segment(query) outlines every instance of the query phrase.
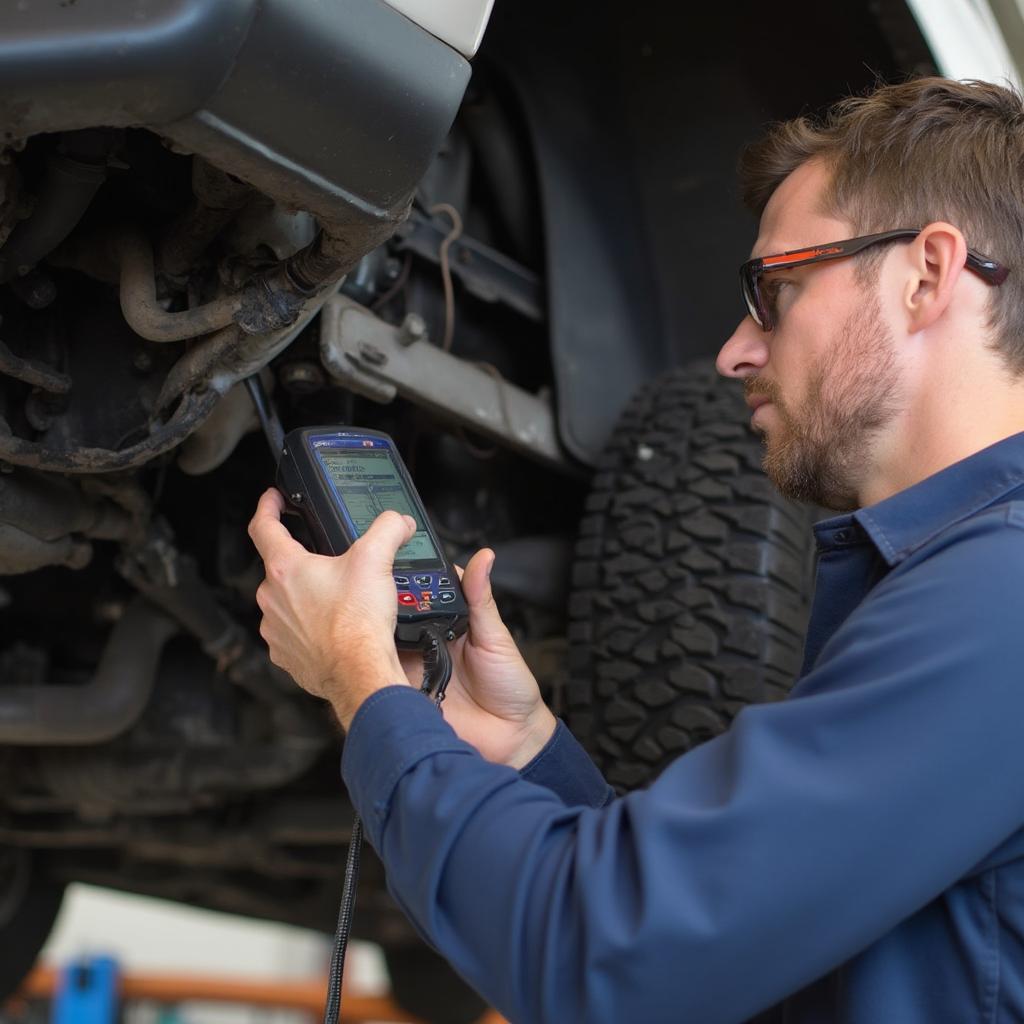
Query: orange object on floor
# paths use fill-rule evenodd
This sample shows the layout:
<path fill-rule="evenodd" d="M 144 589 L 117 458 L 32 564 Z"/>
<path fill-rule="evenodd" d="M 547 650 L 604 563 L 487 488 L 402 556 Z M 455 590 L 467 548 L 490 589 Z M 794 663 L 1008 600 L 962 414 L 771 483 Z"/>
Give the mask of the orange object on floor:
<path fill-rule="evenodd" d="M 327 987 L 327 980 L 261 982 L 243 978 L 227 978 L 181 974 L 127 973 L 121 976 L 120 1000 L 149 1000 L 170 1004 L 193 1001 L 228 1002 L 253 1006 L 293 1009 L 308 1012 L 315 1020 L 322 1017 Z M 338 1024 L 360 1024 L 368 1020 L 400 1024 L 421 1024 L 387 998 L 360 996 L 346 990 Z M 55 968 L 39 966 L 32 971 L 12 1000 L 52 998 L 59 974 Z M 496 1011 L 488 1011 L 477 1024 L 508 1024 Z"/>

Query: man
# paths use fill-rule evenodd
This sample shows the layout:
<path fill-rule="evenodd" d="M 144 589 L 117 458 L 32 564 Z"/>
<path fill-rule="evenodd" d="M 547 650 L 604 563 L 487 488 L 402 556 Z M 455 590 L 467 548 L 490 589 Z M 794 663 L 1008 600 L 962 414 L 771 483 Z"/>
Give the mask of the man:
<path fill-rule="evenodd" d="M 744 162 L 745 193 L 762 217 L 754 255 L 742 274 L 749 314 L 720 351 L 719 370 L 744 381 L 754 427 L 766 436 L 766 470 L 785 493 L 848 513 L 818 524 L 819 576 L 802 677 L 788 701 L 746 709 L 727 733 L 679 758 L 646 790 L 615 800 L 581 750 L 544 705 L 490 598 L 488 550 L 470 560 L 462 582 L 471 608 L 471 633 L 459 644 L 445 720 L 409 685 L 391 641 L 396 606 L 390 563 L 412 527 L 396 514 L 385 514 L 344 558 L 325 559 L 302 552 L 278 522 L 282 499 L 264 494 L 250 528 L 269 575 L 259 594 L 271 656 L 306 689 L 330 700 L 347 732 L 342 772 L 399 901 L 426 937 L 497 1007 L 517 1022 L 736 1022 L 763 1012 L 765 1021 L 906 1024 L 1024 1019 L 1024 484 L 1024 104 L 998 86 L 931 79 L 891 86 L 837 107 L 823 124 L 796 121 L 777 128 Z"/>

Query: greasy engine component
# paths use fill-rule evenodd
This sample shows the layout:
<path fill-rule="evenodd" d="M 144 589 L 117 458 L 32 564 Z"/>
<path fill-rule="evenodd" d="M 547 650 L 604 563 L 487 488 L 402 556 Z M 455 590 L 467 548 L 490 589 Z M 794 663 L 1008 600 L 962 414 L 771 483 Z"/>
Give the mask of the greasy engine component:
<path fill-rule="evenodd" d="M 46 658 L 31 660 L 29 650 L 8 651 L 7 660 L 21 658 L 5 675 L 35 677 L 0 687 L 0 743 L 43 747 L 10 788 L 7 802 L 24 810 L 75 809 L 78 814 L 181 813 L 222 803 L 229 794 L 281 788 L 307 771 L 331 740 L 331 728 L 320 711 L 270 660 L 242 626 L 233 619 L 199 575 L 194 561 L 176 551 L 165 528 L 156 522 L 147 541 L 128 547 L 119 562 L 121 573 L 145 595 L 129 603 L 115 623 L 92 682 L 66 685 L 46 680 Z M 166 665 L 165 645 L 180 630 L 196 639 L 207 658 L 208 671 L 190 669 L 187 676 L 196 705 L 179 720 L 179 732 L 169 737 L 165 729 L 180 711 L 183 684 L 179 681 L 153 698 L 154 682 Z M 38 789 L 40 779 L 49 795 L 18 796 Z M 71 746 L 87 748 L 72 752 L 51 749 Z M 226 718 L 233 720 L 225 730 L 216 724 Z"/>
<path fill-rule="evenodd" d="M 4 344 L 0 341 L 0 375 L 5 375 L 21 381 L 41 390 L 56 395 L 67 394 L 71 388 L 71 379 L 68 375 L 55 370 L 36 360 L 18 357 Z"/>
<path fill-rule="evenodd" d="M 253 188 L 196 156 L 192 163 L 192 185 L 193 199 L 189 208 L 166 233 L 160 243 L 158 261 L 162 272 L 172 278 L 185 280 L 213 241 L 253 197 Z"/>
<path fill-rule="evenodd" d="M 278 731 L 283 723 L 266 717 L 260 708 L 244 708 L 233 714 L 223 709 L 232 707 L 206 674 L 197 676 L 205 691 L 196 695 L 189 712 L 207 725 L 202 733 L 165 728 L 157 728 L 151 717 L 176 710 L 169 696 L 161 686 L 139 727 L 109 745 L 37 749 L 16 784 L 25 792 L 30 782 L 36 790 L 46 789 L 46 795 L 10 800 L 11 807 L 36 811 L 73 811 L 84 820 L 157 814 L 185 814 L 222 805 L 233 796 L 280 789 L 306 772 L 323 750 L 323 740 L 312 735 Z M 209 720 L 220 712 L 225 721 L 214 731 Z"/>
<path fill-rule="evenodd" d="M 87 474 L 112 472 L 137 468 L 180 445 L 205 421 L 221 399 L 237 382 L 259 370 L 290 343 L 314 317 L 337 283 L 331 279 L 298 303 L 293 324 L 264 334 L 246 335 L 234 323 L 201 339 L 176 360 L 145 419 L 132 433 L 132 442 L 118 447 L 86 446 L 62 435 L 32 441 L 15 435 L 0 415 L 0 462 L 62 473 Z M 143 353 L 139 357 L 154 363 L 155 358 Z M 179 314 L 163 313 L 165 319 Z"/>
<path fill-rule="evenodd" d="M 299 317 L 306 299 L 325 286 L 336 283 L 360 258 L 361 253 L 352 250 L 348 242 L 322 232 L 305 248 L 264 273 L 255 275 L 240 288 L 192 308 L 176 312 L 166 311 L 157 301 L 153 254 L 151 247 L 138 229 L 124 228 L 115 233 L 112 245 L 120 274 L 120 300 L 125 319 L 139 336 L 155 342 L 184 341 L 208 334 L 235 323 L 247 334 L 260 335 L 292 326 Z"/>
<path fill-rule="evenodd" d="M 0 283 L 26 275 L 68 236 L 82 218 L 107 175 L 107 157 L 114 140 L 113 133 L 82 131 L 64 133 L 57 150 L 48 158 L 41 185 L 36 193 L 31 214 L 16 226 L 0 250 Z"/>
<path fill-rule="evenodd" d="M 0 576 L 27 572 L 49 565 L 63 565 L 73 568 L 82 568 L 91 559 L 91 546 L 86 539 L 128 540 L 135 530 L 135 521 L 123 508 L 103 498 L 92 499 L 71 482 L 26 471 L 0 474 Z"/>
<path fill-rule="evenodd" d="M 182 472 L 191 475 L 200 475 L 210 472 L 220 466 L 233 452 L 242 436 L 259 427 L 259 421 L 251 400 L 243 384 L 236 384 L 223 397 L 207 420 L 182 444 L 177 457 L 177 465 Z M 268 371 L 263 371 L 268 381 L 272 379 Z"/>
<path fill-rule="evenodd" d="M 379 0 L 349 0 L 342 6 L 302 0 L 146 0 L 141 15 L 138 0 L 61 6 L 39 0 L 27 0 L 0 11 L 0 127 L 9 139 L 99 125 L 148 127 L 290 207 L 309 211 L 353 252 L 369 252 L 404 217 L 416 185 L 452 123 L 471 71 L 467 60 Z M 327 246 L 323 257 L 344 262 L 348 256 Z"/>
<path fill-rule="evenodd" d="M 110 270 L 101 257 L 105 251 L 119 270 L 121 311 L 134 332 L 148 340 L 167 343 L 198 339 L 172 366 L 150 411 L 145 437 L 133 444 L 111 449 L 71 443 L 55 444 L 47 438 L 31 441 L 14 435 L 0 417 L 0 459 L 11 464 L 67 473 L 101 473 L 135 468 L 178 446 L 203 423 L 220 401 L 239 381 L 258 371 L 287 346 L 315 316 L 359 254 L 349 250 L 347 242 L 321 231 L 308 245 L 226 294 L 183 311 L 166 311 L 157 298 L 152 247 L 137 228 L 118 227 L 109 246 L 89 236 L 61 249 L 54 261 L 60 266 L 104 277 Z M 33 383 L 49 384 L 49 390 L 72 391 L 74 379 L 46 372 L 39 364 L 11 355 L 5 362 L 21 380 L 33 374 Z"/>
<path fill-rule="evenodd" d="M 176 447 L 200 425 L 214 408 L 219 397 L 215 392 L 207 391 L 203 393 L 183 396 L 173 414 L 162 424 L 155 426 L 148 438 L 128 447 L 116 450 L 90 447 L 56 448 L 10 436 L 8 426 L 0 419 L 0 460 L 11 464 L 67 473 L 87 473 L 110 472 L 135 468 Z"/>
<path fill-rule="evenodd" d="M 93 679 L 84 685 L 44 683 L 40 680 L 0 687 L 0 742 L 15 745 L 92 745 L 109 740 L 133 726 L 148 702 L 162 649 L 177 628 L 169 618 L 144 601 L 138 601 L 128 607 L 113 629 Z"/>
<path fill-rule="evenodd" d="M 120 303 L 125 319 L 135 333 L 148 340 L 156 342 L 170 342 L 181 341 L 207 334 L 231 324 L 241 312 L 242 295 L 238 293 L 225 295 L 198 306 L 178 312 L 168 312 L 157 301 L 153 254 L 152 248 L 139 229 L 123 228 L 116 233 L 112 244 L 120 273 Z"/>
<path fill-rule="evenodd" d="M 233 795 L 281 788 L 306 771 L 323 749 L 328 729 L 302 729 L 261 703 L 239 698 L 232 681 L 182 637 L 165 647 L 159 661 L 139 683 L 141 691 L 132 725 L 107 742 L 86 744 L 46 744 L 7 765 L 6 807 L 26 815 L 72 813 L 88 823 L 154 815 L 185 814 L 222 805 Z M 131 612 L 150 603 L 139 599 L 126 610 L 124 621 L 148 627 Z M 162 621 L 163 630 L 173 635 L 177 627 L 150 606 Z M 42 823 L 25 817 L 18 828 L 37 829 Z M 125 837 L 107 830 L 107 842 L 115 846 Z M 118 642 L 119 622 L 110 640 Z"/>
<path fill-rule="evenodd" d="M 94 274 L 103 233 L 119 273 L 123 315 L 139 337 L 165 344 L 206 338 L 182 355 L 147 423 L 115 448 L 87 442 L 88 435 L 30 439 L 0 416 L 0 461 L 64 473 L 101 473 L 136 468 L 182 443 L 237 382 L 264 366 L 299 334 L 344 276 L 365 254 L 386 239 L 407 214 L 418 179 L 449 129 L 469 77 L 469 65 L 462 57 L 388 6 L 374 0 L 348 0 L 343 9 L 309 0 L 147 0 L 140 19 L 137 0 L 58 9 L 36 0 L 0 12 L 0 131 L 16 151 L 28 140 L 63 133 L 60 145 L 47 158 L 43 185 L 28 190 L 37 206 L 0 247 L 0 279 L 23 274 L 47 257 L 80 221 L 108 172 L 106 164 L 125 167 L 111 150 L 127 128 L 147 128 L 170 141 L 176 151 L 195 154 L 192 173 L 193 202 L 153 246 L 142 227 L 126 225 L 110 236 L 105 227 L 100 238 L 63 246 L 54 263 Z M 192 291 L 194 264 L 249 199 L 261 196 L 317 219 L 319 230 L 308 244 L 283 259 L 222 284 L 220 295 Z M 52 301 L 52 283 L 26 281 L 24 301 L 32 310 Z M 37 371 L 26 352 L 14 366 L 20 379 Z M 160 294 L 155 269 L 178 295 Z M 16 193 L 17 173 L 4 174 L 11 192 Z M 344 97 L 344 117 L 338 116 L 339 97 Z"/>
<path fill-rule="evenodd" d="M 202 579 L 194 559 L 179 552 L 172 542 L 165 524 L 156 522 L 145 542 L 125 550 L 117 562 L 120 573 L 153 603 L 161 608 L 199 641 L 205 653 L 215 660 L 228 679 L 280 714 L 284 725 L 294 732 L 318 732 L 316 717 L 305 710 L 305 703 L 286 674 L 275 668 L 264 650 L 221 604 L 212 590 Z"/>

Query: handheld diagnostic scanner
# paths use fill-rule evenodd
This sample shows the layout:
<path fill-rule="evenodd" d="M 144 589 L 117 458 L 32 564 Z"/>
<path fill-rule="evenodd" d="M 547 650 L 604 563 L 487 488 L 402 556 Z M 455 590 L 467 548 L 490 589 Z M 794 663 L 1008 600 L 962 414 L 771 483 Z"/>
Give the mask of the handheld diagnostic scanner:
<path fill-rule="evenodd" d="M 396 642 L 400 648 L 419 648 L 426 625 L 439 626 L 451 640 L 467 630 L 468 611 L 454 567 L 449 563 L 392 438 L 385 433 L 363 429 L 331 426 L 299 428 L 285 435 L 275 483 L 285 496 L 289 509 L 302 517 L 318 553 L 333 555 L 343 554 L 385 509 L 411 516 L 418 526 L 414 535 L 397 553 L 393 571 L 397 591 L 398 615 Z"/>

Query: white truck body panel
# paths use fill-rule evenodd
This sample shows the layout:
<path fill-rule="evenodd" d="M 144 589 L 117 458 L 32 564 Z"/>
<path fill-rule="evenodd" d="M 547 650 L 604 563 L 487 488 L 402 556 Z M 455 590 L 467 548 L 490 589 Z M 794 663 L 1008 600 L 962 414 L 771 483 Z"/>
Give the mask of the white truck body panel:
<path fill-rule="evenodd" d="M 1021 79 L 1018 62 L 1024 55 L 1011 53 L 1003 30 L 987 0 L 907 0 L 942 74 L 952 79 L 978 79 L 1021 88 Z M 1020 18 L 1020 5 L 1015 5 Z"/>
<path fill-rule="evenodd" d="M 472 57 L 478 49 L 495 0 L 384 0 L 391 6 L 430 33 L 448 44 L 468 58 Z"/>

